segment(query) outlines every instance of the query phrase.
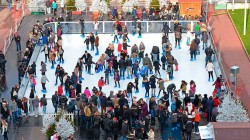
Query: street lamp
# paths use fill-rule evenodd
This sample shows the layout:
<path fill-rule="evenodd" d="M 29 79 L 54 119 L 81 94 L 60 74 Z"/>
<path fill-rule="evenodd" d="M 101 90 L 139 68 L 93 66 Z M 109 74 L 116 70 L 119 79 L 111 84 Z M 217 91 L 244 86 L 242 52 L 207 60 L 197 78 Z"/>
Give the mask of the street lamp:
<path fill-rule="evenodd" d="M 243 35 L 246 35 L 246 26 L 247 22 L 246 24 L 247 20 L 247 11 L 248 5 L 247 4 L 247 0 L 245 0 L 244 11 L 244 26 Z"/>

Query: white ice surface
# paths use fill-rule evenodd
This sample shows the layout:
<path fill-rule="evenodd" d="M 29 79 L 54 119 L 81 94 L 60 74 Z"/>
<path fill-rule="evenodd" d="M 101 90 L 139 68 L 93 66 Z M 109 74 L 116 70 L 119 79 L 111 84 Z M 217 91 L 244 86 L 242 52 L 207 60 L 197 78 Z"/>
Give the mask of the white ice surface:
<path fill-rule="evenodd" d="M 197 86 L 196 90 L 196 94 L 206 94 L 211 95 L 213 90 L 212 82 L 208 82 L 208 75 L 205 69 L 205 56 L 204 51 L 201 50 L 201 55 L 197 55 L 197 61 L 190 61 L 189 46 L 186 46 L 186 34 L 183 34 L 183 39 L 181 43 L 181 49 L 174 48 L 174 34 L 170 34 L 170 41 L 173 45 L 172 55 L 176 58 L 179 64 L 179 71 L 174 71 L 174 79 L 169 82 L 165 82 L 165 89 L 170 83 L 175 83 L 178 89 L 179 89 L 182 80 L 189 82 L 191 80 L 195 80 Z M 73 71 L 78 59 L 83 55 L 86 48 L 84 42 L 85 38 L 83 38 L 78 34 L 62 35 L 63 40 L 64 56 L 65 63 L 61 65 L 70 76 Z M 153 45 L 159 46 L 161 51 L 161 40 L 162 34 L 149 34 L 143 34 L 141 39 L 136 36 L 129 35 L 131 42 L 127 43 L 130 45 L 136 44 L 139 46 L 140 42 L 144 42 L 146 48 L 145 53 L 150 53 Z M 47 61 L 47 70 L 46 75 L 50 81 L 46 83 L 47 92 L 46 95 L 47 98 L 51 98 L 54 93 L 57 89 L 57 86 L 55 86 L 55 69 L 50 69 L 51 63 Z M 82 82 L 82 91 L 88 86 L 91 90 L 93 86 L 97 86 L 98 81 L 102 75 L 103 77 L 105 72 L 101 72 L 97 74 L 90 75 L 84 70 L 83 75 L 84 79 Z M 121 88 L 114 88 L 114 82 L 113 75 L 110 79 L 110 84 L 103 87 L 103 92 L 109 95 L 110 90 L 113 90 L 115 93 L 119 90 L 125 90 L 129 81 L 134 82 L 134 79 L 126 79 L 120 81 Z M 44 60 L 44 53 L 40 53 L 37 60 L 37 77 L 36 94 L 40 98 L 44 94 L 40 91 L 42 90 L 42 86 L 40 81 L 41 77 L 40 68 L 41 70 L 40 62 Z M 110 34 L 99 34 L 100 42 L 99 51 L 101 55 L 105 50 L 108 44 L 112 42 L 113 38 Z M 139 100 L 139 98 L 144 98 L 145 89 L 141 87 L 142 78 L 140 78 L 139 85 L 139 93 L 133 93 L 133 96 L 137 96 Z M 54 109 L 52 105 L 51 100 L 48 101 L 47 113 L 53 113 Z M 99 56 L 95 56 L 95 51 L 89 51 L 94 58 L 94 62 L 98 61 Z M 166 79 L 166 71 L 160 70 L 161 74 L 161 78 Z M 30 89 L 29 85 L 24 96 L 29 97 Z M 115 52 L 117 56 L 117 44 L 115 44 Z M 158 95 L 159 88 L 156 88 L 156 95 Z M 130 48 L 128 48 L 128 52 L 130 55 Z M 189 91 L 189 83 L 187 88 Z M 59 78 L 57 83 L 60 83 Z M 125 72 L 125 77 L 127 76 Z M 55 68 L 58 63 L 55 65 Z M 151 89 L 150 94 L 151 96 Z"/>

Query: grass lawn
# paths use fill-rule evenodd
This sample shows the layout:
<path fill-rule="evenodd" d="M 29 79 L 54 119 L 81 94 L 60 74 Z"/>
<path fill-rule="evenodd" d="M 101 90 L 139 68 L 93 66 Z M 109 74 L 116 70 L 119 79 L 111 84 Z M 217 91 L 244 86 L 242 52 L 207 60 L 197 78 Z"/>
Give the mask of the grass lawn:
<path fill-rule="evenodd" d="M 241 10 L 235 10 L 233 11 L 229 10 L 229 12 L 232 18 L 241 38 L 248 53 L 250 56 L 250 9 L 248 9 L 247 14 L 248 15 L 247 18 L 247 26 L 246 35 L 243 35 L 244 23 L 244 9 L 239 9 Z"/>

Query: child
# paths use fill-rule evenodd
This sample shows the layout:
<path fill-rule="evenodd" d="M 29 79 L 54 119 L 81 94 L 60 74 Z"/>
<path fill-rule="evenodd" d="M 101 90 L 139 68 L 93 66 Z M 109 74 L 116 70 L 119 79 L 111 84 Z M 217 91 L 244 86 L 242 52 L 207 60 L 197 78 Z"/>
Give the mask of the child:
<path fill-rule="evenodd" d="M 87 50 L 89 50 L 89 45 L 90 41 L 89 36 L 87 36 L 84 42 L 85 44 L 86 42 Z"/>
<path fill-rule="evenodd" d="M 103 77 L 100 78 L 102 79 L 99 79 L 98 83 L 99 91 L 101 91 L 103 86 L 105 85 L 105 83 L 103 79 Z"/>
<path fill-rule="evenodd" d="M 167 68 L 167 72 L 169 76 L 169 80 L 172 80 L 173 78 L 171 65 L 168 65 Z"/>
<path fill-rule="evenodd" d="M 182 90 L 182 95 L 185 95 L 186 94 L 187 86 L 187 82 L 183 80 L 182 79 L 180 89 L 178 91 Z"/>

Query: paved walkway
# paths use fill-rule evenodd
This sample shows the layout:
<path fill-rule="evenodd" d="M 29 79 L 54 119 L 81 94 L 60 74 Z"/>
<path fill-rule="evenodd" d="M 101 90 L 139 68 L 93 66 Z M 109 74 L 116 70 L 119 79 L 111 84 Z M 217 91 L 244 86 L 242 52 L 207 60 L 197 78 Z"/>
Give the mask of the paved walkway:
<path fill-rule="evenodd" d="M 7 36 L 9 36 L 11 27 L 13 29 L 14 29 L 17 21 L 19 21 L 21 18 L 22 11 L 21 9 L 18 11 L 13 11 L 15 10 L 9 11 L 9 9 L 8 8 L 4 8 L 1 12 L 0 10 L 0 50 L 2 50 L 4 46 L 4 41 Z"/>
<path fill-rule="evenodd" d="M 228 77 L 229 77 L 230 71 L 230 67 L 235 65 L 240 67 L 240 72 L 237 77 L 237 87 L 240 91 L 239 93 L 241 100 L 246 108 L 248 108 L 248 114 L 250 114 L 250 73 L 249 75 L 250 66 L 249 59 L 240 40 L 234 27 L 233 24 L 230 19 L 229 15 L 225 14 L 215 16 L 210 19 L 210 24 L 212 28 L 213 36 L 219 49 L 221 53 L 222 63 L 224 69 Z M 231 85 L 233 92 L 234 90 L 234 85 Z"/>

